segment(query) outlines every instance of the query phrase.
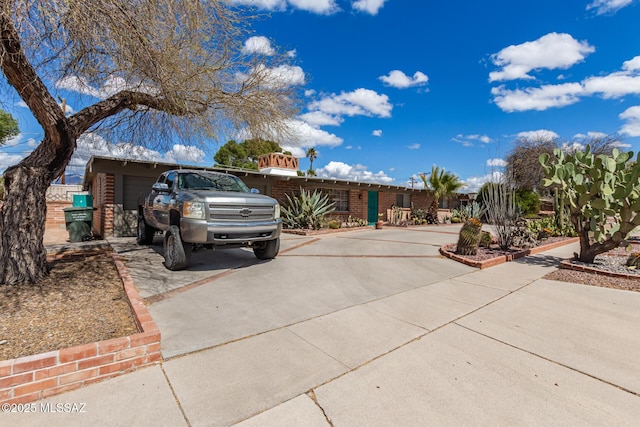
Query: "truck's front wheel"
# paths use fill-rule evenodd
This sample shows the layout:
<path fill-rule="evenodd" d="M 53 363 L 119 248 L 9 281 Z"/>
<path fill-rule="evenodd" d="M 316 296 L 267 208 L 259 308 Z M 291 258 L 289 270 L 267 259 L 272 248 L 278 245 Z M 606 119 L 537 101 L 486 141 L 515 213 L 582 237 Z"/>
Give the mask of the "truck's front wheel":
<path fill-rule="evenodd" d="M 191 248 L 190 246 L 186 249 L 181 239 L 179 227 L 174 225 L 169 227 L 165 233 L 164 244 L 164 256 L 165 260 L 164 264 L 166 268 L 173 271 L 182 270 L 186 268 L 188 264 L 188 257 Z"/>
<path fill-rule="evenodd" d="M 258 259 L 263 260 L 272 259 L 276 257 L 279 251 L 280 243 L 279 238 L 278 238 L 264 242 L 258 246 L 255 246 L 253 250 L 255 255 Z"/>

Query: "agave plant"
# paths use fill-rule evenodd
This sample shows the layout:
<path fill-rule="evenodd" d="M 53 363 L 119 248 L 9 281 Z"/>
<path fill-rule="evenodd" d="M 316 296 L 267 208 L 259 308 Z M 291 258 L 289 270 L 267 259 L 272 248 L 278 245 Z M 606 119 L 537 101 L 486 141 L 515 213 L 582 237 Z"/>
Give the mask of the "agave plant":
<path fill-rule="evenodd" d="M 287 193 L 287 201 L 286 205 L 281 207 L 283 223 L 289 228 L 302 228 L 319 229 L 321 225 L 321 221 L 324 216 L 331 213 L 335 210 L 335 203 L 329 201 L 328 196 L 316 190 L 312 193 L 301 188 L 299 196 L 290 197 Z"/>

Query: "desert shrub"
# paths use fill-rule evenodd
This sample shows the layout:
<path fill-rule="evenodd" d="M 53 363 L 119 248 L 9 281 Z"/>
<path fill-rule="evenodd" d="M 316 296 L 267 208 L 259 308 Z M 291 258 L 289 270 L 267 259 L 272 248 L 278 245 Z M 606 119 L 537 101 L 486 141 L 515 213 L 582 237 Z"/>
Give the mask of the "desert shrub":
<path fill-rule="evenodd" d="M 281 207 L 283 224 L 288 228 L 315 229 L 321 228 L 321 223 L 325 215 L 332 213 L 335 209 L 335 204 L 329 201 L 328 196 L 321 193 L 316 190 L 312 193 L 301 188 L 299 196 L 290 197 L 287 193 L 287 203 Z"/>
<path fill-rule="evenodd" d="M 349 216 L 346 221 L 345 223 L 345 227 L 349 228 L 358 227 L 363 227 L 368 225 L 368 221 L 364 219 L 356 217 L 350 216 Z"/>
<path fill-rule="evenodd" d="M 520 190 L 516 192 L 516 203 L 520 208 L 523 215 L 537 215 L 540 210 L 540 196 L 536 192 L 529 190 Z"/>

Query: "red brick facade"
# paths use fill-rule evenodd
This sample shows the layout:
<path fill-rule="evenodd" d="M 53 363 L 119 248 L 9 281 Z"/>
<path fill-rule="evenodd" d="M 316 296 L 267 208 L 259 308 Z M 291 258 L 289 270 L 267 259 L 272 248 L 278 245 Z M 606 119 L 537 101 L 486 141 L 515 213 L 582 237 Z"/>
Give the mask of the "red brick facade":
<path fill-rule="evenodd" d="M 71 207 L 73 202 L 69 201 L 47 201 L 47 210 L 45 228 L 48 229 L 64 229 L 66 226 L 64 208 Z"/>
<path fill-rule="evenodd" d="M 103 173 L 96 175 L 91 185 L 94 198 L 94 207 L 97 209 L 94 211 L 93 232 L 94 234 L 101 237 L 113 237 L 114 219 L 114 214 L 115 178 L 113 174 Z"/>

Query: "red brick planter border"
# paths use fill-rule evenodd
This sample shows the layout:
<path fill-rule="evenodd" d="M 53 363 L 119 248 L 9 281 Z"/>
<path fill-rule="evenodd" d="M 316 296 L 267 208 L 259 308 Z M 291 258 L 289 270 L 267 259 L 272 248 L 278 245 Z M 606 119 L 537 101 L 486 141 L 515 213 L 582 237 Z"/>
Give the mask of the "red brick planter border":
<path fill-rule="evenodd" d="M 559 247 L 577 242 L 580 238 L 576 237 L 537 246 L 529 249 L 514 252 L 508 255 L 504 255 L 481 261 L 472 260 L 456 254 L 446 249 L 456 245 L 442 245 L 439 252 L 446 257 L 470 266 L 481 269 L 484 269 L 507 262 L 527 256 L 539 253 Z"/>
<path fill-rule="evenodd" d="M 116 254 L 112 254 L 117 269 L 121 278 L 133 316 L 141 332 L 132 335 L 9 360 L 0 361 L 0 403 L 26 403 L 78 388 L 82 386 L 120 375 L 143 367 L 159 363 L 162 359 L 160 351 L 160 332 L 134 286 L 133 281 L 122 261 Z"/>
<path fill-rule="evenodd" d="M 598 274 L 604 276 L 621 278 L 637 280 L 640 280 L 640 276 L 636 274 L 630 274 L 611 272 L 602 270 L 584 265 L 573 264 L 570 260 L 562 260 L 560 263 L 560 268 L 572 270 Z"/>

